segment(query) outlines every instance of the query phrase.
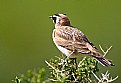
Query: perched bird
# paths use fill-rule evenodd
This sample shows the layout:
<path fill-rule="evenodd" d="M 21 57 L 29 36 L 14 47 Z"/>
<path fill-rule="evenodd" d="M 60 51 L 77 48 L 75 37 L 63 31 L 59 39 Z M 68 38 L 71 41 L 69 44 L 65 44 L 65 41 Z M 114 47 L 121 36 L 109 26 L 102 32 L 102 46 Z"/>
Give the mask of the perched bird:
<path fill-rule="evenodd" d="M 71 58 L 77 58 L 81 52 L 81 54 L 87 54 L 93 57 L 94 58 L 104 66 L 113 66 L 112 62 L 104 57 L 103 56 L 98 50 L 87 38 L 81 31 L 76 28 L 75 29 L 72 25 L 71 27 L 70 21 L 66 15 L 64 14 L 55 14 L 49 17 L 53 20 L 55 27 L 55 29 L 53 31 L 52 37 L 55 44 L 60 51 L 68 57 Z"/>

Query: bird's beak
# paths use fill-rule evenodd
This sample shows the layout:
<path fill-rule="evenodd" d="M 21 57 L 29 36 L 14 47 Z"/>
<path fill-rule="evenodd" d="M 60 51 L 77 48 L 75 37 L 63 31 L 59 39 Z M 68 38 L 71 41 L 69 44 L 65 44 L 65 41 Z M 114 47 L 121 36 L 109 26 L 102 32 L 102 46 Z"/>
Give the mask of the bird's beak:
<path fill-rule="evenodd" d="M 53 18 L 53 16 L 49 16 L 49 18 Z"/>

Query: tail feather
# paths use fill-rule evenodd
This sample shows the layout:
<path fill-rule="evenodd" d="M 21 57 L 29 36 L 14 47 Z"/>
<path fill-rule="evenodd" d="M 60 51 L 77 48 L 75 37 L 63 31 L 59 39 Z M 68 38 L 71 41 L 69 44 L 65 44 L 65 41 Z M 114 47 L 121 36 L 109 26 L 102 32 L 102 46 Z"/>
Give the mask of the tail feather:
<path fill-rule="evenodd" d="M 110 61 L 112 60 L 109 60 L 104 57 L 94 57 L 96 60 L 104 66 L 116 66 Z"/>

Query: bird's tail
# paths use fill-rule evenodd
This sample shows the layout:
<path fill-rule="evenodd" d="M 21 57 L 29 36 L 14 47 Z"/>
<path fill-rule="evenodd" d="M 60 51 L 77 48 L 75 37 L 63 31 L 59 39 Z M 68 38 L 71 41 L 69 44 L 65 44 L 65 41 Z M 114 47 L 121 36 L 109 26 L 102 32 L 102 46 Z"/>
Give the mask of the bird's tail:
<path fill-rule="evenodd" d="M 104 66 L 116 66 L 111 62 L 113 61 L 109 60 L 104 57 L 94 57 L 96 60 Z"/>

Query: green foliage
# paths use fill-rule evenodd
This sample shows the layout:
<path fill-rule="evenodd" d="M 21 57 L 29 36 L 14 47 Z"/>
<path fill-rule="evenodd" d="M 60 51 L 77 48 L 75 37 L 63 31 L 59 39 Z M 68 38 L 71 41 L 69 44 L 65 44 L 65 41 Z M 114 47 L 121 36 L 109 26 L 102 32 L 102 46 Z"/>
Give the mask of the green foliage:
<path fill-rule="evenodd" d="M 76 59 L 77 58 L 69 59 L 69 58 L 64 60 L 62 56 L 61 58 L 58 57 L 57 56 L 58 60 L 54 59 L 51 59 L 49 63 L 46 61 L 46 62 L 50 68 L 51 76 L 50 75 L 50 80 L 53 82 L 58 82 L 62 83 L 67 82 L 67 83 L 74 82 L 82 82 L 87 83 L 85 82 L 90 82 L 91 80 L 92 74 L 93 76 L 92 72 L 95 73 L 99 71 L 99 69 L 97 65 L 97 61 L 95 59 L 91 58 L 86 58 L 86 57 L 81 61 L 78 63 Z"/>
<path fill-rule="evenodd" d="M 11 80 L 15 83 L 109 83 L 117 79 L 118 77 L 118 76 L 113 79 L 113 78 L 109 76 L 110 74 L 109 72 L 108 74 L 108 70 L 105 74 L 101 73 L 102 76 L 100 77 L 97 76 L 96 73 L 97 72 L 99 71 L 98 64 L 98 63 L 95 59 L 91 58 L 84 57 L 81 61 L 77 62 L 77 59 L 75 58 L 69 59 L 71 58 L 66 58 L 66 59 L 62 56 L 60 57 L 56 57 L 56 59 L 51 58 L 49 62 L 45 61 L 49 67 L 50 73 L 50 75 L 48 79 L 43 81 L 43 79 L 45 75 L 45 70 L 46 69 L 42 68 L 38 70 L 34 69 L 35 70 L 28 70 L 27 75 L 21 74 L 23 75 L 19 76 L 19 78 L 17 77 L 13 80 Z"/>
<path fill-rule="evenodd" d="M 27 75 L 21 74 L 23 75 L 19 76 L 19 78 L 17 77 L 13 80 L 11 80 L 15 83 L 109 83 L 117 79 L 118 77 L 118 76 L 113 79 L 112 77 L 109 77 L 110 73 L 108 73 L 108 70 L 105 74 L 101 73 L 102 77 L 98 77 L 95 73 L 99 71 L 98 64 L 98 63 L 95 59 L 91 58 L 84 57 L 81 61 L 77 62 L 77 59 L 75 58 L 71 59 L 67 58 L 65 60 L 63 56 L 61 57 L 55 57 L 58 59 L 50 59 L 50 61 L 49 62 L 45 61 L 49 67 L 50 72 L 50 76 L 47 80 L 43 81 L 43 79 L 45 75 L 45 70 L 46 69 L 42 68 L 38 70 L 34 69 L 35 70 L 28 70 Z M 96 78 L 95 79 L 93 78 L 92 77 L 92 76 Z"/>
<path fill-rule="evenodd" d="M 36 69 L 32 70 L 28 70 L 26 77 L 24 74 L 21 74 L 20 78 L 16 77 L 13 81 L 15 83 L 22 83 L 20 82 L 24 83 L 22 82 L 27 83 L 41 83 L 42 79 L 45 75 L 45 69 L 44 68 L 40 69 L 37 71 Z"/>

